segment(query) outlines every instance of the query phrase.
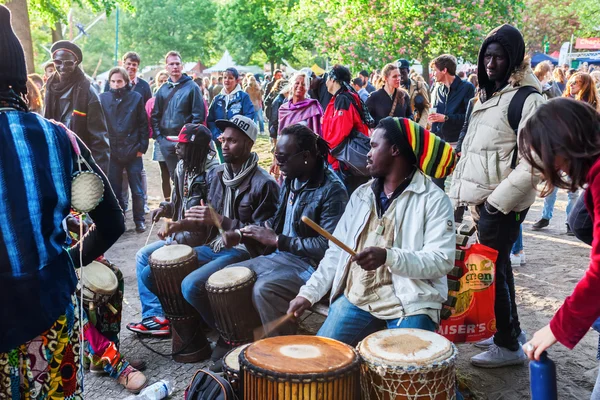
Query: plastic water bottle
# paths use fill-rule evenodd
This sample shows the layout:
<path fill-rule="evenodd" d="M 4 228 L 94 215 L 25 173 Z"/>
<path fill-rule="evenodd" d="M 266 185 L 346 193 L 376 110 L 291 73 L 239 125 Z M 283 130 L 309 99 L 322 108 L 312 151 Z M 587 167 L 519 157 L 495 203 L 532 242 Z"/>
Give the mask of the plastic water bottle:
<path fill-rule="evenodd" d="M 530 370 L 530 378 L 531 400 L 558 400 L 557 390 L 556 369 L 555 363 L 550 359 L 545 351 L 540 355 L 540 361 L 531 361 L 529 366 Z"/>
<path fill-rule="evenodd" d="M 169 396 L 173 393 L 173 385 L 170 381 L 166 380 L 161 380 L 147 387 L 143 390 L 137 395 L 130 396 L 123 400 L 161 400 Z"/>

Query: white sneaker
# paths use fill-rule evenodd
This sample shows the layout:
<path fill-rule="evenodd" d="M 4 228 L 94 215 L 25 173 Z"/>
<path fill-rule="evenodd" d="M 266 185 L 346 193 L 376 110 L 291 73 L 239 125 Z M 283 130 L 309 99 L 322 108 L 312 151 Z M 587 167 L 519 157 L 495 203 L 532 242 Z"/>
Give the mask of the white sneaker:
<path fill-rule="evenodd" d="M 515 365 L 522 365 L 528 358 L 520 346 L 518 350 L 514 351 L 492 344 L 488 349 L 488 350 L 471 358 L 471 362 L 475 367 L 490 368 L 496 368 Z"/>
<path fill-rule="evenodd" d="M 521 265 L 525 265 L 526 263 L 526 257 L 524 252 L 520 253 L 520 260 L 521 258 L 520 263 Z"/>
<path fill-rule="evenodd" d="M 494 344 L 493 340 L 494 336 L 492 334 L 492 336 L 488 338 L 475 343 L 474 346 L 482 349 L 487 350 L 490 346 Z M 526 333 L 523 329 L 521 333 L 518 337 L 519 344 L 522 345 L 526 343 L 527 341 Z"/>
<path fill-rule="evenodd" d="M 514 268 L 518 267 L 523 264 L 524 264 L 523 260 L 523 256 L 520 252 L 520 254 L 511 254 L 510 257 L 511 266 Z"/>

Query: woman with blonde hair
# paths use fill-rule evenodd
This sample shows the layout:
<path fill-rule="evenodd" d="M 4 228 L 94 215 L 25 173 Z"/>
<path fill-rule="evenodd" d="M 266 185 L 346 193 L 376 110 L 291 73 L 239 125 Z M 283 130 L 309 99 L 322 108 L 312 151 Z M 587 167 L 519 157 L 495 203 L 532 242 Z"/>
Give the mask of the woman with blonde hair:
<path fill-rule="evenodd" d="M 561 97 L 562 92 L 558 86 L 553 83 L 552 78 L 552 64 L 548 61 L 544 61 L 537 64 L 534 70 L 534 74 L 542 85 L 542 94 L 545 99 L 550 99 L 556 97 Z"/>
<path fill-rule="evenodd" d="M 246 83 L 245 92 L 249 95 L 255 110 L 255 115 L 254 120 L 260 128 L 260 133 L 263 134 L 265 133 L 264 125 L 263 106 L 262 97 L 263 99 L 263 91 L 253 75 L 250 74 L 250 76 L 247 75 L 245 79 Z"/>
<path fill-rule="evenodd" d="M 370 95 L 366 102 L 367 107 L 376 124 L 384 118 L 389 117 L 412 118 L 412 110 L 410 104 L 410 99 L 408 93 L 400 87 L 401 78 L 400 77 L 400 72 L 397 65 L 391 63 L 384 66 L 382 71 L 382 75 L 376 85 L 377 90 Z"/>
<path fill-rule="evenodd" d="M 577 72 L 572 75 L 569 80 L 566 88 L 563 94 L 563 97 L 568 97 L 588 103 L 597 110 L 600 111 L 600 103 L 597 89 L 590 74 L 583 72 Z"/>
<path fill-rule="evenodd" d="M 600 71 L 598 70 L 591 72 L 590 75 L 592 78 L 595 84 L 597 90 L 600 94 Z"/>
<path fill-rule="evenodd" d="M 42 96 L 38 87 L 32 79 L 28 77 L 26 82 L 27 92 L 26 98 L 27 100 L 29 111 L 36 113 L 43 116 L 43 105 Z"/>
<path fill-rule="evenodd" d="M 566 79 L 565 74 L 563 69 L 558 67 L 554 69 L 553 74 L 553 80 L 557 85 L 561 91 L 563 93 L 566 87 Z"/>

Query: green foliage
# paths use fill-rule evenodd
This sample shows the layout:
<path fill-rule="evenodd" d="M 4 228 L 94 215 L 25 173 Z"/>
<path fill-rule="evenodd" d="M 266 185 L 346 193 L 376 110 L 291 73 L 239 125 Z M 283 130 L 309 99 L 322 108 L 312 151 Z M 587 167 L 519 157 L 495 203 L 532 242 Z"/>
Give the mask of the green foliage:
<path fill-rule="evenodd" d="M 570 41 L 572 35 L 580 28 L 580 24 L 577 12 L 570 7 L 571 1 L 565 0 L 526 0 L 526 7 L 524 11 L 522 29 L 527 47 L 531 51 L 543 52 L 543 40 L 546 35 L 550 44 L 549 49 L 549 53 L 559 50 L 563 42 Z"/>

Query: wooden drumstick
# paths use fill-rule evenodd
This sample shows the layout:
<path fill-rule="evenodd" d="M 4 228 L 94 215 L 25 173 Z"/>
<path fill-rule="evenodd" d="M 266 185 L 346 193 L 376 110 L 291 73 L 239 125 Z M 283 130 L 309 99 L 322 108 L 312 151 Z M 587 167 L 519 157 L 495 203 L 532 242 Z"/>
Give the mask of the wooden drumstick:
<path fill-rule="evenodd" d="M 353 257 L 357 255 L 357 253 L 331 234 L 322 228 L 317 224 L 309 218 L 303 215 L 301 218 L 302 221 L 318 233 L 334 243 Z"/>
<path fill-rule="evenodd" d="M 224 231 L 218 217 L 216 212 L 212 205 L 208 204 L 209 209 L 211 214 L 211 218 L 213 219 L 213 222 L 218 229 L 220 234 L 223 235 Z"/>
<path fill-rule="evenodd" d="M 154 222 L 152 223 L 151 228 L 146 241 L 145 244 L 145 246 L 147 246 L 153 230 L 156 223 L 156 221 L 152 221 Z"/>
<path fill-rule="evenodd" d="M 266 337 L 275 330 L 282 325 L 291 320 L 295 318 L 293 313 L 289 313 L 291 314 L 286 314 L 280 317 L 275 320 L 268 323 L 255 329 L 253 332 L 254 341 L 262 339 Z"/>

